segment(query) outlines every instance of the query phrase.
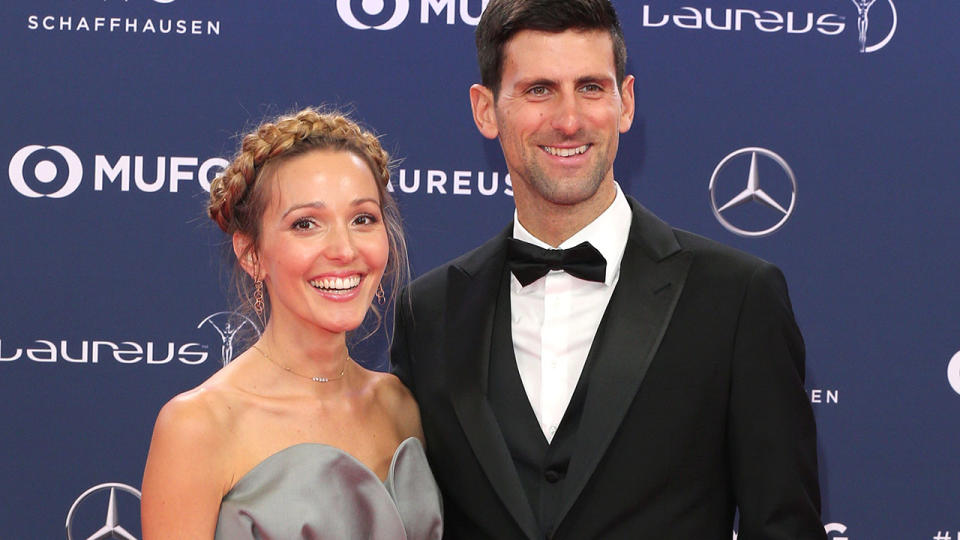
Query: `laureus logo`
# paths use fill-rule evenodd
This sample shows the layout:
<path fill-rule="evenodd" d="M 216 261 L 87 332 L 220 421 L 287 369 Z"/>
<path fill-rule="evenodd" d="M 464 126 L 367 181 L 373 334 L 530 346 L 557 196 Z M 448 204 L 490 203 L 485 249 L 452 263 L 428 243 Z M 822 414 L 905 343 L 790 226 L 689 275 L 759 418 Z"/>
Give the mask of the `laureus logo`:
<path fill-rule="evenodd" d="M 376 25 L 371 25 L 361 22 L 354 13 L 351 0 L 337 0 L 337 10 L 340 17 L 347 25 L 353 28 L 363 30 L 373 28 L 379 30 L 388 30 L 396 28 L 406 19 L 410 7 L 409 0 L 394 0 L 394 12 L 388 16 L 384 22 Z M 361 0 L 360 4 L 363 12 L 370 17 L 382 16 L 386 7 L 384 0 Z"/>
<path fill-rule="evenodd" d="M 235 338 L 245 327 L 249 327 L 255 334 L 258 339 L 260 336 L 260 330 L 256 323 L 249 318 L 239 313 L 225 311 L 212 314 L 203 319 L 197 326 L 198 330 L 206 324 L 213 328 L 217 333 L 220 338 L 222 343 L 221 352 L 221 362 L 222 366 L 226 366 L 234 357 L 234 352 Z"/>
<path fill-rule="evenodd" d="M 870 23 L 870 10 L 878 0 L 851 0 L 857 9 L 857 23 L 860 51 L 862 53 L 873 53 L 883 48 L 892 40 L 897 28 L 897 11 L 895 6 L 893 0 L 885 0 L 889 6 L 892 17 L 892 23 L 889 31 L 883 39 L 873 45 L 868 45 L 868 34 Z"/>
<path fill-rule="evenodd" d="M 28 145 L 16 152 L 11 159 L 8 169 L 9 178 L 12 185 L 21 195 L 32 198 L 63 198 L 73 193 L 81 183 L 83 172 L 82 164 L 77 154 L 67 147 L 56 145 L 50 146 Z"/>

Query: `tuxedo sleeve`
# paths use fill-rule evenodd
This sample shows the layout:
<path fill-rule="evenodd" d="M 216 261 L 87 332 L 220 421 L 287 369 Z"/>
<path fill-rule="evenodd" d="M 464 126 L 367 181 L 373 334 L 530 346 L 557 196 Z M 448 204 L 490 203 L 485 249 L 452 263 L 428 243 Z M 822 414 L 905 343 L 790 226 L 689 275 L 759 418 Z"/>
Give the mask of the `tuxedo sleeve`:
<path fill-rule="evenodd" d="M 804 389 L 805 352 L 802 337 L 794 317 L 783 275 L 776 267 L 763 263 L 753 273 L 745 290 L 736 330 L 730 394 L 728 453 L 731 464 L 732 479 L 739 512 L 739 540 L 799 540 L 826 539 L 820 515 L 820 500 L 817 465 L 816 429 L 812 409 Z"/>
<path fill-rule="evenodd" d="M 411 358 L 412 354 L 407 345 L 413 337 L 409 334 L 412 330 L 409 323 L 412 318 L 412 306 L 409 294 L 409 288 L 404 288 L 397 296 L 395 307 L 394 328 L 393 338 L 390 349 L 391 373 L 397 376 L 410 391 L 416 396 L 411 371 Z"/>

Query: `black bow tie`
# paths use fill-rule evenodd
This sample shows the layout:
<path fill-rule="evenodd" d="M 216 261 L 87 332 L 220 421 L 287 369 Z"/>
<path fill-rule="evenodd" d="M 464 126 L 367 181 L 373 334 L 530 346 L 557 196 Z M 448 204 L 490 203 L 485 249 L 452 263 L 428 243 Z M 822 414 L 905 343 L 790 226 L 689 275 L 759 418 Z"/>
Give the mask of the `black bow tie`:
<path fill-rule="evenodd" d="M 546 275 L 551 270 L 562 270 L 573 276 L 589 281 L 604 282 L 606 274 L 606 262 L 602 254 L 588 242 L 584 242 L 574 247 L 567 249 L 545 249 L 510 237 L 508 241 L 508 251 L 507 258 L 509 269 L 524 287 Z"/>

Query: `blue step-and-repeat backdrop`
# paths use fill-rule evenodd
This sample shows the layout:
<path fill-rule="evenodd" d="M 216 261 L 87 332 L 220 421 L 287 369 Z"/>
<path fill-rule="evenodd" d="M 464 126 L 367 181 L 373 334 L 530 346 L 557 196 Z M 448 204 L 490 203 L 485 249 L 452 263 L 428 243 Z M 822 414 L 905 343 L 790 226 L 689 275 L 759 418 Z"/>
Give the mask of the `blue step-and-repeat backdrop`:
<path fill-rule="evenodd" d="M 288 2 L 167 0 L 4 0 L 0 9 L 0 104 L 2 108 L 0 200 L 0 393 L 4 408 L 0 449 L 0 539 L 89 537 L 106 525 L 140 536 L 137 492 L 156 412 L 170 397 L 203 381 L 240 347 L 224 330 L 231 299 L 223 236 L 202 214 L 210 182 L 236 148 L 236 135 L 270 115 L 313 103 L 339 105 L 379 132 L 399 161 L 391 184 L 404 214 L 415 275 L 459 254 L 501 229 L 512 216 L 511 184 L 497 143 L 483 140 L 471 121 L 467 87 L 479 79 L 472 38 L 483 0 L 297 0 Z M 623 189 L 671 223 L 763 257 L 784 269 L 808 350 L 807 389 L 818 423 L 824 524 L 832 540 L 957 539 L 960 535 L 960 67 L 960 1 L 946 0 L 618 0 L 639 102 L 634 128 L 622 139 L 615 173 Z M 356 353 L 375 366 L 385 363 L 382 336 Z"/>

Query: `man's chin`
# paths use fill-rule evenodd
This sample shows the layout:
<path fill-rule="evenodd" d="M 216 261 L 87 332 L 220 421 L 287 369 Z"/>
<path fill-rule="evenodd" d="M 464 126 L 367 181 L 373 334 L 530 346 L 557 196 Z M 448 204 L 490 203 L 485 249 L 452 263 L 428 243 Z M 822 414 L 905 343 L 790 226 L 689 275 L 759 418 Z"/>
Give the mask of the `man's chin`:
<path fill-rule="evenodd" d="M 574 177 L 565 177 L 555 176 L 548 180 L 542 178 L 535 181 L 533 187 L 540 198 L 552 204 L 560 206 L 574 206 L 589 201 L 598 195 L 603 185 L 603 179 L 584 178 L 580 176 Z"/>

